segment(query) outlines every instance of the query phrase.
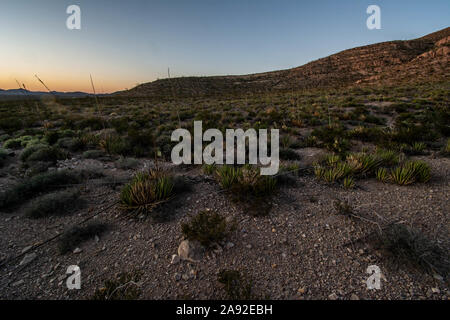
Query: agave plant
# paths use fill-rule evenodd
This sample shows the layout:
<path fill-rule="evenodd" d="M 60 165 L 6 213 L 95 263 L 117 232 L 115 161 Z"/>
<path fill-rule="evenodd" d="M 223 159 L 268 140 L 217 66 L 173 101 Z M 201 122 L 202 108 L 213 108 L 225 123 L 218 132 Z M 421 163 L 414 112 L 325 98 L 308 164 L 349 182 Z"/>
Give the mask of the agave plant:
<path fill-rule="evenodd" d="M 389 179 L 389 173 L 387 169 L 385 168 L 379 168 L 376 172 L 376 177 L 379 181 L 383 182 L 387 182 Z"/>
<path fill-rule="evenodd" d="M 415 182 L 415 178 L 414 173 L 411 169 L 404 166 L 400 166 L 391 170 L 390 175 L 390 179 L 395 183 L 399 185 L 407 185 L 411 184 Z"/>
<path fill-rule="evenodd" d="M 173 178 L 167 172 L 152 170 L 148 172 L 142 172 L 135 175 L 131 182 L 124 186 L 121 192 L 120 199 L 123 208 L 130 210 L 135 210 L 149 212 L 158 204 L 169 199 L 173 195 L 174 183 Z"/>

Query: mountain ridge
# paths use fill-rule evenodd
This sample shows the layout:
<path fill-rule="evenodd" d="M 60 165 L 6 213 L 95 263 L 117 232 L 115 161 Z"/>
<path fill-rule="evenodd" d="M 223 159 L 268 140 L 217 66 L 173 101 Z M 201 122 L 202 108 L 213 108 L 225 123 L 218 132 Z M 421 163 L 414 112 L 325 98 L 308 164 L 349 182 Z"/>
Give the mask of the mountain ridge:
<path fill-rule="evenodd" d="M 182 77 L 157 80 L 137 86 L 129 90 L 114 93 L 121 96 L 138 96 L 203 95 L 239 92 L 247 91 L 256 93 L 277 90 L 292 90 L 316 88 L 343 87 L 357 85 L 386 84 L 419 81 L 436 81 L 449 80 L 450 26 L 416 39 L 408 40 L 395 40 L 351 48 L 307 63 L 301 66 L 287 69 L 244 75 L 210 76 L 204 77 Z"/>

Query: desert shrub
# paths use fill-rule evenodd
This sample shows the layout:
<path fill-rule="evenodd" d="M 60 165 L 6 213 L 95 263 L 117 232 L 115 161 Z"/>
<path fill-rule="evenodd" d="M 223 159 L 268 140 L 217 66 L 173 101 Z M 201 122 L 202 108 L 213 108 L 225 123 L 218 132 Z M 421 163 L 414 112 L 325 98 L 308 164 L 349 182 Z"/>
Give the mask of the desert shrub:
<path fill-rule="evenodd" d="M 142 213 L 148 213 L 156 206 L 161 203 L 166 201 L 174 195 L 174 177 L 165 171 L 155 170 L 151 170 L 148 172 L 142 172 L 135 175 L 131 182 L 125 185 L 121 192 L 120 201 L 124 209 L 129 210 L 135 210 Z"/>
<path fill-rule="evenodd" d="M 46 172 L 53 164 L 54 163 L 42 161 L 35 161 L 37 162 L 33 162 L 29 163 L 26 165 L 27 169 L 24 176 L 29 177 Z"/>
<path fill-rule="evenodd" d="M 57 188 L 63 185 L 78 183 L 80 178 L 76 172 L 71 172 L 67 170 L 62 170 L 60 171 L 56 171 L 43 173 L 24 180 L 25 181 L 19 183 L 2 193 L 0 193 L 0 209 L 7 209 L 31 198 L 40 193 Z"/>
<path fill-rule="evenodd" d="M 447 141 L 443 148 L 442 147 L 442 151 L 441 151 L 444 156 L 450 156 L 450 139 L 447 139 Z"/>
<path fill-rule="evenodd" d="M 342 153 L 350 149 L 350 142 L 346 139 L 348 135 L 344 127 L 337 125 L 330 125 L 314 129 L 310 135 L 313 136 L 320 142 L 318 146 L 323 147 L 333 152 Z"/>
<path fill-rule="evenodd" d="M 125 155 L 129 154 L 130 150 L 130 147 L 125 140 L 121 137 L 117 135 L 113 134 L 109 134 L 100 139 L 99 144 L 101 149 L 107 153 L 113 155 Z"/>
<path fill-rule="evenodd" d="M 379 181 L 383 182 L 387 182 L 389 179 L 389 173 L 387 169 L 385 168 L 379 168 L 376 172 L 376 177 Z"/>
<path fill-rule="evenodd" d="M 382 161 L 382 165 L 388 167 L 394 166 L 399 164 L 403 159 L 403 155 L 393 150 L 379 149 L 379 147 L 376 151 L 375 155 Z"/>
<path fill-rule="evenodd" d="M 3 117 L 1 118 L 0 119 L 0 129 L 10 134 L 23 128 L 24 124 L 18 117 Z"/>
<path fill-rule="evenodd" d="M 208 175 L 211 175 L 215 173 L 217 169 L 216 170 L 216 165 L 214 164 L 209 164 L 211 165 L 206 164 L 205 163 L 202 167 L 203 172 Z"/>
<path fill-rule="evenodd" d="M 239 172 L 239 168 L 232 167 L 232 166 L 225 165 L 217 168 L 216 172 L 218 181 L 222 188 L 227 189 L 231 188 L 236 182 L 238 178 Z"/>
<path fill-rule="evenodd" d="M 424 142 L 416 142 L 411 145 L 406 145 L 406 147 L 404 149 L 405 152 L 410 155 L 422 155 L 425 153 L 426 145 Z"/>
<path fill-rule="evenodd" d="M 75 189 L 70 190 L 65 190 L 47 194 L 33 200 L 29 206 L 25 211 L 25 216 L 32 218 L 40 218 L 48 216 L 55 216 L 64 215 L 70 213 L 74 208 L 74 204 L 79 204 L 79 192 Z"/>
<path fill-rule="evenodd" d="M 252 281 L 248 277 L 244 275 L 240 272 L 236 270 L 220 270 L 218 277 L 218 282 L 224 285 L 224 289 L 228 298 L 232 300 L 245 300 L 254 299 L 252 292 Z"/>
<path fill-rule="evenodd" d="M 76 226 L 64 232 L 58 241 L 58 250 L 60 254 L 65 254 L 74 250 L 81 244 L 85 242 L 90 239 L 92 239 L 96 236 L 99 236 L 108 230 L 108 225 L 101 223 L 92 223 L 82 227 Z"/>
<path fill-rule="evenodd" d="M 182 232 L 185 238 L 198 241 L 205 247 L 211 247 L 225 240 L 234 229 L 236 225 L 228 223 L 224 217 L 219 214 L 214 212 L 202 211 L 195 216 L 187 223 L 182 224 Z"/>
<path fill-rule="evenodd" d="M 38 149 L 33 152 L 27 157 L 26 157 L 25 161 L 32 162 L 37 161 L 41 161 L 55 163 L 57 162 L 57 160 L 63 159 L 67 158 L 67 154 L 65 153 L 60 149 L 56 147 L 45 146 L 45 147 L 38 148 Z"/>
<path fill-rule="evenodd" d="M 69 150 L 73 152 L 79 151 L 84 149 L 86 145 L 85 144 L 84 140 L 79 137 L 64 137 L 57 140 L 56 145 L 60 148 L 64 148 Z"/>
<path fill-rule="evenodd" d="M 40 149 L 43 149 L 48 147 L 48 145 L 44 144 L 35 144 L 25 148 L 21 153 L 20 156 L 20 160 L 25 162 L 32 154 Z"/>
<path fill-rule="evenodd" d="M 138 160 L 134 158 L 121 157 L 115 162 L 115 166 L 118 168 L 127 170 L 128 169 L 133 169 L 137 168 L 140 164 L 139 160 Z"/>
<path fill-rule="evenodd" d="M 82 154 L 83 158 L 88 159 L 97 159 L 102 157 L 106 155 L 105 154 L 103 151 L 99 150 L 87 150 Z"/>
<path fill-rule="evenodd" d="M 348 155 L 346 159 L 346 163 L 350 166 L 352 171 L 356 174 L 361 174 L 365 175 L 374 174 L 383 161 L 379 158 L 373 155 L 361 152 L 363 153 L 355 153 Z"/>
<path fill-rule="evenodd" d="M 420 231 L 404 224 L 394 223 L 382 229 L 379 235 L 382 244 L 384 248 L 393 254 L 396 259 L 408 261 L 428 272 L 433 273 L 437 273 L 446 278 L 448 277 L 450 269 L 450 263 L 448 251 L 443 248 L 435 241 L 433 241 L 424 236 Z"/>
<path fill-rule="evenodd" d="M 232 199 L 244 206 L 244 211 L 254 216 L 263 216 L 268 214 L 271 208 L 270 199 L 275 193 L 277 186 L 277 178 L 273 176 L 266 176 L 260 175 L 260 171 L 258 167 L 249 165 L 245 165 L 239 168 L 225 165 L 218 168 L 215 176 L 220 185 L 231 194 Z"/>
<path fill-rule="evenodd" d="M 105 281 L 104 286 L 101 288 L 96 290 L 92 297 L 89 299 L 94 300 L 136 300 L 141 296 L 142 292 L 139 285 L 140 277 L 141 277 L 139 273 L 134 272 L 132 273 L 123 273 L 119 274 L 116 278 Z"/>
<path fill-rule="evenodd" d="M 343 181 L 343 184 L 344 188 L 349 189 L 353 189 L 355 186 L 355 182 L 353 178 L 351 177 L 345 177 Z"/>
<path fill-rule="evenodd" d="M 13 138 L 5 141 L 3 145 L 5 148 L 12 149 L 17 149 L 21 148 L 21 140 L 17 138 Z"/>
<path fill-rule="evenodd" d="M 317 163 L 314 167 L 314 173 L 317 179 L 322 180 L 328 183 L 334 183 L 342 179 L 347 177 L 353 173 L 352 169 L 347 163 L 343 162 L 339 162 L 329 167 L 325 167 Z"/>

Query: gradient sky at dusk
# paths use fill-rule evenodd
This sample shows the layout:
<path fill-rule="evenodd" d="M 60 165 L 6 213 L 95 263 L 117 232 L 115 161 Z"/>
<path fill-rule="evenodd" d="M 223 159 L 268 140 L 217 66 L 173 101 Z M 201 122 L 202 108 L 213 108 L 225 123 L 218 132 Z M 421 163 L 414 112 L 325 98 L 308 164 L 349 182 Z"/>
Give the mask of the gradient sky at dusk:
<path fill-rule="evenodd" d="M 0 88 L 6 89 L 17 88 L 16 79 L 24 83 L 30 90 L 44 90 L 34 77 L 37 73 L 53 91 L 91 91 L 89 73 L 93 76 L 97 91 L 108 92 L 130 88 L 137 84 L 167 77 L 167 67 L 171 69 L 171 76 L 245 74 L 295 67 L 345 49 L 383 41 L 412 39 L 448 27 L 450 20 L 450 0 L 421 1 L 417 0 L 317 0 L 313 1 L 255 0 L 130 0 L 126 1 L 110 0 L 0 0 Z M 368 30 L 366 26 L 366 7 L 371 4 L 380 5 L 382 14 L 382 30 Z M 78 31 L 66 29 L 66 7 L 74 3 L 81 7 L 82 29 Z"/>

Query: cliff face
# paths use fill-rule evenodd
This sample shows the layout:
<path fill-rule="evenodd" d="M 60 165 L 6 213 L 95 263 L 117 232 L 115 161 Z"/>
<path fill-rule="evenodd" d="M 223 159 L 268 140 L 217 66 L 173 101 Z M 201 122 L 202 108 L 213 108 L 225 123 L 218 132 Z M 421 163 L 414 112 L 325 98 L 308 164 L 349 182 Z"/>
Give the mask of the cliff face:
<path fill-rule="evenodd" d="M 292 69 L 256 74 L 237 76 L 198 77 L 188 77 L 159 80 L 141 85 L 128 91 L 117 93 L 121 95 L 142 96 L 193 95 L 203 95 L 239 92 L 262 92 L 276 90 L 283 90 L 302 89 L 318 87 L 339 87 L 363 84 L 390 84 L 402 82 L 421 81 L 436 81 L 449 80 L 450 27 L 418 39 L 405 41 L 391 41 L 350 49 L 309 63 Z"/>

